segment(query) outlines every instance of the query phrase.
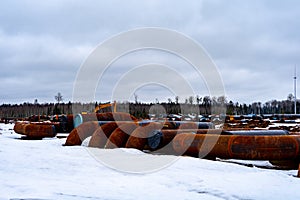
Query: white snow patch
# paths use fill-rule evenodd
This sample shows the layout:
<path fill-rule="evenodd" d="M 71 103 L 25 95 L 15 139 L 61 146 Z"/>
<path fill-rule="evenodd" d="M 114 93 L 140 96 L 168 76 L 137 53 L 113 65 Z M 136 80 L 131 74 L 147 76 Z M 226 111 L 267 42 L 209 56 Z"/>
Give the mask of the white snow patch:
<path fill-rule="evenodd" d="M 67 199 L 102 199 L 209 199 L 300 199 L 300 180 L 292 175 L 297 175 L 297 170 L 286 171 L 252 168 L 230 163 L 185 157 L 181 157 L 170 166 L 152 173 L 141 174 L 123 173 L 107 167 L 92 157 L 87 147 L 81 146 L 62 147 L 66 139 L 53 138 L 45 140 L 21 140 L 19 135 L 12 132 L 13 124 L 0 124 L 0 146 L 0 199 Z M 154 156 L 134 149 L 98 149 L 97 151 L 107 157 L 123 152 L 149 159 Z M 161 158 L 169 158 L 172 156 L 161 156 Z"/>
<path fill-rule="evenodd" d="M 90 136 L 85 139 L 84 140 L 81 145 L 82 146 L 88 147 L 90 141 L 92 136 Z"/>

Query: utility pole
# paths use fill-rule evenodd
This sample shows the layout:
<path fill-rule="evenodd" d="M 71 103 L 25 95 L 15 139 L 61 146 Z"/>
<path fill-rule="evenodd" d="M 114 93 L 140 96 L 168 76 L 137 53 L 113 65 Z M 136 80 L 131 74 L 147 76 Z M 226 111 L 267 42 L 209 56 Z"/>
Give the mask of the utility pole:
<path fill-rule="evenodd" d="M 295 66 L 294 71 L 294 113 L 297 114 L 296 106 L 297 100 L 296 92 L 297 82 L 296 68 L 296 64 Z"/>

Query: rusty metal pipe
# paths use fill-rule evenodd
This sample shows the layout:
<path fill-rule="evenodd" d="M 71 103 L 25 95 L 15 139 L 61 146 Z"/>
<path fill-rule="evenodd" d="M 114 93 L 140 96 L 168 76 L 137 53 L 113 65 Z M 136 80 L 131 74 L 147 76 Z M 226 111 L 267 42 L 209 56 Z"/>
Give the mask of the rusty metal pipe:
<path fill-rule="evenodd" d="M 86 122 L 73 129 L 68 136 L 64 145 L 65 146 L 81 145 L 82 141 L 86 138 L 90 136 L 96 131 L 99 126 L 98 122 L 92 121 L 88 121 L 90 122 Z"/>
<path fill-rule="evenodd" d="M 175 125 L 176 125 L 177 129 L 213 129 L 215 128 L 213 123 L 209 122 L 197 122 L 181 121 L 174 121 Z"/>
<path fill-rule="evenodd" d="M 295 135 L 269 136 L 261 136 L 231 135 L 233 136 L 223 135 L 218 136 L 216 135 L 204 135 L 198 134 L 185 133 L 176 135 L 173 141 L 173 146 L 174 150 L 178 153 L 184 153 L 187 155 L 198 157 L 202 155 L 207 158 L 212 158 L 235 159 L 258 160 L 299 160 L 300 157 L 299 152 L 300 140 L 300 136 Z"/>
<path fill-rule="evenodd" d="M 126 144 L 128 139 L 131 134 L 138 126 L 136 123 L 127 123 L 125 124 L 124 124 L 115 129 L 109 137 L 104 147 L 105 148 L 109 149 L 114 148 L 118 148 L 125 147 Z"/>
<path fill-rule="evenodd" d="M 81 114 L 77 114 L 74 118 L 74 126 L 75 128 L 79 126 L 81 124 L 85 122 L 92 121 L 101 121 L 105 122 L 112 121 L 136 121 L 137 119 L 133 116 L 127 113 L 121 112 L 114 112 L 116 113 L 111 112 L 108 112 L 104 113 L 99 113 Z"/>
<path fill-rule="evenodd" d="M 152 136 L 148 138 L 148 144 L 151 150 L 156 150 L 161 148 L 165 146 L 171 142 L 177 134 L 184 133 L 188 133 L 186 132 L 197 134 L 205 134 L 226 135 L 276 135 L 288 135 L 289 133 L 288 131 L 282 130 L 258 130 L 230 131 L 226 131 L 219 129 L 179 129 L 177 130 L 156 130 L 151 134 Z"/>
<path fill-rule="evenodd" d="M 20 122 L 16 122 L 14 126 L 14 131 L 19 134 L 26 135 L 25 132 L 25 128 L 28 124 L 29 126 L 29 123 Z"/>
<path fill-rule="evenodd" d="M 238 130 L 230 131 L 224 130 L 223 132 L 222 130 L 222 135 L 254 135 L 258 136 L 260 135 L 264 136 L 271 135 L 269 136 L 276 135 L 289 135 L 289 131 L 285 130 Z"/>
<path fill-rule="evenodd" d="M 29 123 L 31 124 L 25 123 L 18 123 L 20 122 L 16 123 L 14 127 L 14 131 L 19 134 L 27 136 L 29 138 L 38 138 L 51 137 L 55 137 L 57 133 L 56 130 L 55 126 L 51 123 Z"/>
<path fill-rule="evenodd" d="M 118 126 L 121 126 L 122 124 L 122 122 L 117 122 L 119 123 L 114 122 L 110 122 L 110 123 L 105 124 L 101 126 L 93 133 L 88 146 L 91 147 L 104 148 L 105 144 L 106 144 L 108 139 L 114 130 L 118 128 Z"/>
<path fill-rule="evenodd" d="M 54 126 L 55 125 L 47 124 L 39 125 L 33 124 L 29 124 L 25 126 L 25 131 L 24 135 L 25 135 L 29 138 L 38 138 L 51 137 L 55 137 L 57 133 L 56 134 L 56 130 Z"/>
<path fill-rule="evenodd" d="M 159 130 L 162 128 L 162 124 L 160 123 L 153 122 L 144 126 L 140 126 L 133 131 L 127 141 L 125 147 L 128 148 L 135 148 L 140 150 L 144 150 L 144 148 L 147 143 L 147 139 L 154 130 Z"/>

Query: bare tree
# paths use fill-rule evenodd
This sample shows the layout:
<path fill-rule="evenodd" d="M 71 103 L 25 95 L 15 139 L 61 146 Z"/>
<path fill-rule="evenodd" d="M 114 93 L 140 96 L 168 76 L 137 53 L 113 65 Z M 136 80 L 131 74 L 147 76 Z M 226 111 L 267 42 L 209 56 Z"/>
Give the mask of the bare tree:
<path fill-rule="evenodd" d="M 217 103 L 221 104 L 222 105 L 226 104 L 227 102 L 226 97 L 224 96 L 219 96 L 217 99 Z"/>
<path fill-rule="evenodd" d="M 292 101 L 294 99 L 294 95 L 290 93 L 287 97 L 288 102 L 289 101 Z"/>
<path fill-rule="evenodd" d="M 204 105 L 205 109 L 205 114 L 206 114 L 210 113 L 208 111 L 211 105 L 211 101 L 212 101 L 210 97 L 208 96 L 204 96 L 203 99 L 202 104 Z"/>
<path fill-rule="evenodd" d="M 180 103 L 179 102 L 179 96 L 176 96 L 175 99 L 176 104 Z"/>
<path fill-rule="evenodd" d="M 63 101 L 63 98 L 60 92 L 57 92 L 59 93 L 55 96 L 55 100 L 59 103 L 58 104 L 62 101 Z"/>
<path fill-rule="evenodd" d="M 159 101 L 157 97 L 155 100 L 156 105 L 157 104 L 159 104 Z"/>
<path fill-rule="evenodd" d="M 134 92 L 134 97 L 136 105 L 138 102 L 138 95 L 135 93 Z"/>
<path fill-rule="evenodd" d="M 194 101 L 194 97 L 192 96 L 190 96 L 188 100 L 188 102 L 192 105 Z"/>
<path fill-rule="evenodd" d="M 196 95 L 196 101 L 198 105 L 199 105 L 202 100 L 202 97 L 199 97 L 199 95 Z"/>
<path fill-rule="evenodd" d="M 261 105 L 262 103 L 261 102 L 257 102 L 258 109 L 258 113 L 260 116 L 261 112 Z"/>
<path fill-rule="evenodd" d="M 272 109 L 272 113 L 276 113 L 277 108 L 278 104 L 278 101 L 276 100 L 271 100 Z"/>

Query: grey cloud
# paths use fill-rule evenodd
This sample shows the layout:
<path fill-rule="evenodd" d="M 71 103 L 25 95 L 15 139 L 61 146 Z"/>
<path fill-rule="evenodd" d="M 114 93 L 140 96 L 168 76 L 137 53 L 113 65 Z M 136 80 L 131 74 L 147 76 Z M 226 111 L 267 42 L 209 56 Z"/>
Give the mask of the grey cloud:
<path fill-rule="evenodd" d="M 195 1 L 123 1 L 82 1 L 76 0 L 32 1 L 28 0 L 20 1 L 13 0 L 0 2 L 0 82 L 5 83 L 0 86 L 2 93 L 0 102 L 18 102 L 29 101 L 35 97 L 47 101 L 54 101 L 53 97 L 59 90 L 67 99 L 71 99 L 73 84 L 80 65 L 88 55 L 99 43 L 120 32 L 134 28 L 152 26 L 173 29 L 192 37 L 204 47 L 218 66 L 227 92 L 228 98 L 238 102 L 264 101 L 270 99 L 286 98 L 287 94 L 292 92 L 292 80 L 293 66 L 300 63 L 300 50 L 299 3 L 295 1 L 261 0 L 247 1 L 231 0 L 227 1 L 217 0 Z M 171 56 L 159 56 L 141 53 L 134 56 L 122 59 L 114 64 L 105 80 L 110 89 L 117 79 L 132 66 L 153 60 L 175 66 L 176 70 L 188 77 L 195 86 L 198 93 L 206 95 L 204 83 L 192 74 L 189 66 Z M 160 98 L 164 99 L 163 93 L 153 89 L 154 96 L 161 94 Z M 100 99 L 105 97 L 111 91 L 101 91 Z M 147 92 L 152 88 L 148 87 Z"/>
<path fill-rule="evenodd" d="M 2 92 L 2 98 L 7 99 L 10 97 L 20 99 L 16 102 L 28 100 L 27 99 L 35 96 L 36 98 L 43 97 L 46 101 L 47 97 L 52 101 L 51 97 L 58 91 L 62 91 L 63 93 L 67 94 L 70 100 L 71 94 L 72 82 L 75 78 L 77 69 L 79 68 L 80 64 L 90 51 L 92 47 L 86 46 L 66 45 L 63 41 L 47 36 L 34 37 L 30 35 L 6 35 L 1 32 L 0 47 L 0 51 L 5 53 L 0 53 L 1 61 L 0 59 L 1 72 L 0 77 L 2 84 L 0 85 L 0 89 Z M 53 94 L 49 96 L 50 92 Z M 10 100 L 5 100 L 6 102 Z"/>

